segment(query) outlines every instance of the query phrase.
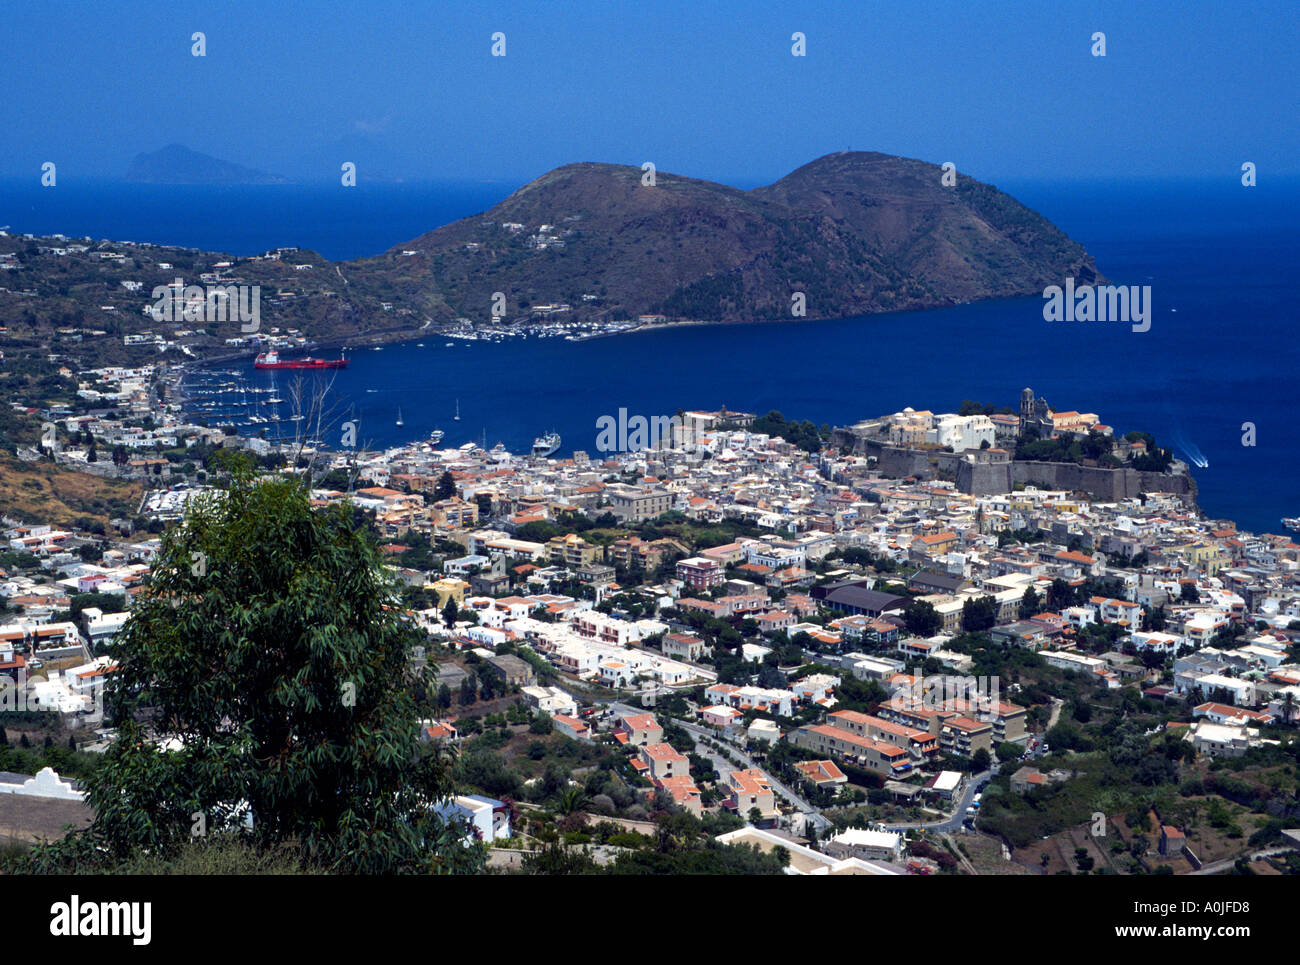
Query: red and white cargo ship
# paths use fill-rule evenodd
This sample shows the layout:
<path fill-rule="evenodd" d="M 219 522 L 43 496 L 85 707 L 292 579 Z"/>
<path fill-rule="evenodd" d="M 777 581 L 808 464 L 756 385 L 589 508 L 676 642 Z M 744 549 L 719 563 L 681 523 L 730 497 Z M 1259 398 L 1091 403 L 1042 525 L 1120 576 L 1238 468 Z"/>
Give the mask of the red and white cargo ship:
<path fill-rule="evenodd" d="M 348 363 L 344 356 L 337 359 L 320 359 L 309 356 L 296 359 L 281 359 L 274 349 L 255 356 L 254 367 L 258 369 L 322 369 L 345 368 Z"/>

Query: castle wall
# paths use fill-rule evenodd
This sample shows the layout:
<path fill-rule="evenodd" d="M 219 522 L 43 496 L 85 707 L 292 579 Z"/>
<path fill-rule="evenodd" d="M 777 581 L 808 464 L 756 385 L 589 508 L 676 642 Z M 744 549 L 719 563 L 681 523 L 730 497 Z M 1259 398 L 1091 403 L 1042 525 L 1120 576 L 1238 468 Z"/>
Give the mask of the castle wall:
<path fill-rule="evenodd" d="M 1013 491 L 1017 483 L 1049 489 L 1084 492 L 1098 501 L 1117 501 L 1138 496 L 1144 492 L 1161 492 L 1177 494 L 1190 506 L 1195 506 L 1195 486 L 1190 476 L 1183 474 L 1145 472 L 1126 467 L 1114 469 L 1073 464 L 1030 461 L 996 460 L 970 462 L 957 453 L 906 449 L 859 437 L 849 428 L 838 428 L 832 433 L 832 446 L 850 446 L 854 453 L 875 458 L 877 471 L 884 476 L 898 478 L 913 476 L 923 479 L 944 479 L 953 481 L 960 492 L 978 495 L 989 495 Z"/>

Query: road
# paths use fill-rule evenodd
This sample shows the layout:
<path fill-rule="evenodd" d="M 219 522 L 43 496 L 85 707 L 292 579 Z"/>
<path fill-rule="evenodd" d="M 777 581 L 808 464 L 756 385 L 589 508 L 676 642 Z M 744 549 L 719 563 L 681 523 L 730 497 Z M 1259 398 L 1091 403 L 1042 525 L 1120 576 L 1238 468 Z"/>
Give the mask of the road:
<path fill-rule="evenodd" d="M 713 740 L 726 747 L 730 755 L 740 761 L 744 767 L 761 769 L 767 774 L 774 791 L 797 806 L 806 819 L 820 830 L 831 825 L 829 820 L 822 815 L 820 809 L 764 769 L 745 751 L 721 739 L 716 733 L 695 724 L 673 719 L 697 741 L 697 752 L 710 761 L 721 776 L 725 776 L 735 766 L 701 741 L 705 739 Z M 886 826 L 888 830 L 902 830 L 918 828 L 932 829 L 940 833 L 960 832 L 964 823 L 966 811 L 974 797 L 998 771 L 996 763 L 992 768 L 974 775 L 967 781 L 966 788 L 949 818 L 927 822 L 905 823 L 892 823 Z M 638 714 L 649 712 L 614 699 L 595 700 L 618 714 Z"/>
<path fill-rule="evenodd" d="M 723 780 L 728 772 L 736 766 L 704 743 L 704 739 L 715 741 L 726 747 L 729 754 L 740 762 L 743 767 L 761 769 L 767 775 L 774 792 L 796 805 L 807 821 L 820 831 L 831 824 L 822 814 L 819 809 L 765 769 L 745 751 L 723 740 L 715 733 L 692 723 L 673 718 L 673 722 L 681 727 L 697 741 L 697 753 L 709 760 Z M 618 714 L 638 714 L 650 712 L 643 708 L 635 707 L 617 700 L 596 700 Z"/>
<path fill-rule="evenodd" d="M 1230 871 L 1241 856 L 1225 859 L 1204 865 L 1201 869 L 1191 872 L 1190 875 L 1210 875 Z M 1289 851 L 1296 850 L 1293 846 L 1286 846 L 1250 853 L 1246 860 L 1251 861 L 1284 853 Z"/>
<path fill-rule="evenodd" d="M 1044 730 L 1044 734 L 1055 726 L 1058 721 L 1064 702 L 1061 698 L 1051 698 L 1052 708 L 1048 723 Z"/>
<path fill-rule="evenodd" d="M 766 771 L 749 755 L 743 750 L 718 738 L 716 734 L 696 725 L 678 721 L 679 725 L 699 741 L 705 739 L 717 741 L 725 746 L 729 754 L 741 761 L 746 768 L 757 768 L 767 773 L 771 785 L 775 791 L 787 798 L 805 812 L 818 813 L 819 809 L 802 797 L 791 788 Z M 721 776 L 734 766 L 727 761 L 706 745 L 697 744 L 697 751 L 715 761 Z"/>
<path fill-rule="evenodd" d="M 980 792 L 997 772 L 997 766 L 974 775 L 967 781 L 966 788 L 952 813 L 946 819 L 926 822 L 904 823 L 891 822 L 882 826 L 887 830 L 929 829 L 942 833 L 959 832 L 965 820 L 965 814 L 975 795 Z"/>

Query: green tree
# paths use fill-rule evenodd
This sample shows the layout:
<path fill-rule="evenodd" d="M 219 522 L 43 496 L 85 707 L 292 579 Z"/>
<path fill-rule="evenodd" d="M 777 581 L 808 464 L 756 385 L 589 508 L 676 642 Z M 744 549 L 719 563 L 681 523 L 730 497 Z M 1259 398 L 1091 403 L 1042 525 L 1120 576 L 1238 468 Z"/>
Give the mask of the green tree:
<path fill-rule="evenodd" d="M 1075 604 L 1075 591 L 1063 579 L 1057 578 L 1052 581 L 1047 592 L 1047 605 L 1055 611 Z"/>
<path fill-rule="evenodd" d="M 544 713 L 539 712 L 531 718 L 529 725 L 529 729 L 532 734 L 543 735 L 550 734 L 553 730 L 553 722 L 551 717 Z"/>
<path fill-rule="evenodd" d="M 445 624 L 448 629 L 454 628 L 456 622 L 459 614 L 459 609 L 454 599 L 449 598 L 442 611 L 442 616 Z"/>
<path fill-rule="evenodd" d="M 1004 741 L 996 745 L 995 752 L 998 761 L 1003 763 L 1016 760 L 1022 756 L 1024 749 L 1019 745 L 1009 741 Z"/>
<path fill-rule="evenodd" d="M 1143 607 L 1142 614 L 1143 630 L 1159 632 L 1165 629 L 1167 619 L 1166 612 L 1163 606 L 1159 606 L 1153 609 L 1147 607 Z"/>
<path fill-rule="evenodd" d="M 997 607 L 996 602 L 991 596 L 982 596 L 975 599 L 967 599 L 963 604 L 961 622 L 963 631 L 970 633 L 984 631 L 992 628 L 996 624 L 997 614 Z"/>
<path fill-rule="evenodd" d="M 443 500 L 454 496 L 456 492 L 455 483 L 449 469 L 440 476 L 436 485 L 435 494 L 435 500 Z"/>
<path fill-rule="evenodd" d="M 241 472 L 224 489 L 190 503 L 187 520 L 166 532 L 147 588 L 134 603 L 132 619 L 108 648 L 119 668 L 109 679 L 105 704 L 120 734 L 88 782 L 88 801 L 97 815 L 90 830 L 70 837 L 80 859 L 175 855 L 190 840 L 197 812 L 203 815 L 207 833 L 240 833 L 246 815 L 253 820 L 248 837 L 259 850 L 293 846 L 304 863 L 353 874 L 476 869 L 482 851 L 464 848 L 455 829 L 439 820 L 431 809 L 454 790 L 440 745 L 417 745 L 418 717 L 406 682 L 411 652 L 420 635 L 388 604 L 397 588 L 370 535 L 344 506 L 314 511 L 305 488 L 292 479 L 260 482 Z"/>
<path fill-rule="evenodd" d="M 917 636 L 930 637 L 937 633 L 942 627 L 942 618 L 937 612 L 932 604 L 923 600 L 912 600 L 906 606 L 903 614 L 907 631 Z"/>
<path fill-rule="evenodd" d="M 526 874 L 537 875 L 584 875 L 598 873 L 600 868 L 586 849 L 571 849 L 556 841 L 545 845 L 539 850 L 528 853 L 521 862 L 521 871 Z"/>

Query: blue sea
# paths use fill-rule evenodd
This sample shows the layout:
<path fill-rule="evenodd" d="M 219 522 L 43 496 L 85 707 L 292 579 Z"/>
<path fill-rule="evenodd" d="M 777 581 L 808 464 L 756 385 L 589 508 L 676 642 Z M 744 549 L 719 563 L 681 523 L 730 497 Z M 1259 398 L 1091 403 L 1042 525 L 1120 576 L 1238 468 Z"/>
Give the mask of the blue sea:
<path fill-rule="evenodd" d="M 483 344 L 428 336 L 423 342 L 356 352 L 333 384 L 337 400 L 362 418 L 361 437 L 378 446 L 426 436 L 436 426 L 446 431 L 445 445 L 478 440 L 523 452 L 541 432 L 554 428 L 565 438 L 561 451 L 595 450 L 596 418 L 608 414 L 664 415 L 682 408 L 727 408 L 840 424 L 909 406 L 946 412 L 968 398 L 1013 407 L 1027 385 L 1057 409 L 1095 412 L 1119 433 L 1141 428 L 1205 468 L 1194 468 L 1203 511 L 1255 531 L 1280 531 L 1279 517 L 1300 514 L 1300 407 L 1297 403 L 1297 301 L 1292 288 L 1300 279 L 1300 183 L 1268 183 L 1245 189 L 1230 171 L 1219 181 L 996 182 L 1003 189 L 1049 218 L 1093 254 L 1101 271 L 1115 284 L 1152 286 L 1151 331 L 1137 334 L 1123 323 L 1046 323 L 1039 297 L 827 322 L 788 321 L 664 330 L 579 342 L 530 338 Z M 494 182 L 362 185 L 352 189 L 287 187 L 190 188 L 93 182 L 43 189 L 29 182 L 0 182 L 0 222 L 13 230 L 178 244 L 242 255 L 294 244 L 336 259 L 378 253 L 453 219 L 480 213 L 518 186 Z M 269 385 L 272 376 L 249 368 L 250 384 Z M 1242 445 L 1246 422 L 1254 425 L 1255 446 Z M 406 425 L 394 425 L 399 406 Z"/>

